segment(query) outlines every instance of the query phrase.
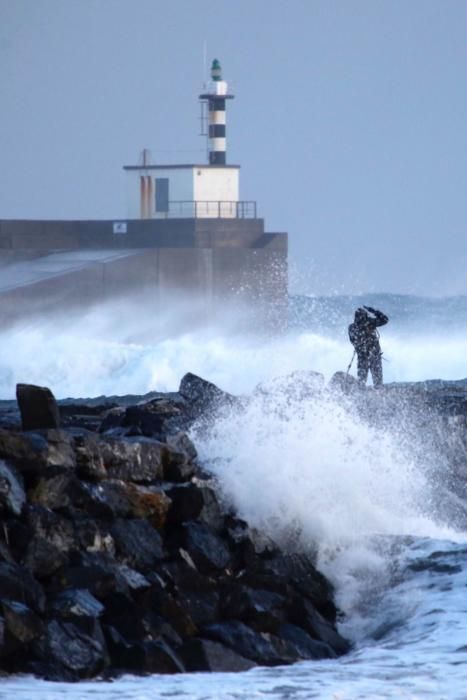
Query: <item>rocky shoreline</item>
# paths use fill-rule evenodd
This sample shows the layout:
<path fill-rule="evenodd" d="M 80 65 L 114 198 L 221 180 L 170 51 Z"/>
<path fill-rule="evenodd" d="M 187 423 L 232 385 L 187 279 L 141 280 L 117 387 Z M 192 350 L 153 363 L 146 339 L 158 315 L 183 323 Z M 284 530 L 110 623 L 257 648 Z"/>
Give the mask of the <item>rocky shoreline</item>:
<path fill-rule="evenodd" d="M 186 432 L 195 421 L 207 420 L 221 406 L 242 402 L 191 373 L 182 379 L 178 394 L 154 394 L 135 405 L 131 400 L 56 402 L 49 389 L 27 385 L 17 385 L 18 404 L 4 404 L 0 414 L 0 668 L 3 673 L 29 673 L 45 679 L 74 681 L 85 678 L 112 677 L 124 673 L 175 673 L 187 671 L 240 671 L 259 665 L 273 666 L 308 659 L 332 658 L 347 652 L 350 644 L 336 632 L 337 613 L 332 588 L 308 556 L 284 552 L 221 504 L 213 481 L 197 462 L 196 450 Z"/>

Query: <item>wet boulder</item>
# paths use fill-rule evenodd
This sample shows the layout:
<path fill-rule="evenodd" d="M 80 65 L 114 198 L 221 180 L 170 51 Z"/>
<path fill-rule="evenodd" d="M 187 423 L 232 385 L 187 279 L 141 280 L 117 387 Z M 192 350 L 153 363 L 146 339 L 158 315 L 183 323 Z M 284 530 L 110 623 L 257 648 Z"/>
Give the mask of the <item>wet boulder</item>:
<path fill-rule="evenodd" d="M 74 623 L 52 620 L 47 625 L 45 632 L 40 639 L 35 642 L 33 646 L 35 653 L 39 660 L 49 663 L 53 663 L 71 673 L 74 678 L 90 678 L 94 676 L 105 666 L 107 651 L 102 643 L 83 632 Z"/>
<path fill-rule="evenodd" d="M 279 649 L 272 639 L 270 635 L 256 632 L 244 623 L 235 621 L 227 621 L 205 626 L 202 630 L 202 636 L 221 643 L 230 648 L 241 656 L 251 660 L 261 665 L 272 666 L 288 663 L 299 658 L 297 653 L 294 659 L 290 652 Z"/>
<path fill-rule="evenodd" d="M 119 424 L 124 427 L 138 428 L 140 434 L 149 437 L 160 437 L 170 432 L 171 424 L 176 426 L 182 416 L 185 409 L 185 402 L 182 400 L 177 401 L 173 399 L 161 398 L 157 398 L 148 402 L 127 407 Z"/>
<path fill-rule="evenodd" d="M 203 572 L 215 570 L 222 570 L 229 566 L 231 560 L 231 556 L 229 548 L 221 538 L 212 531 L 203 523 L 193 521 L 185 523 L 182 527 L 182 535 L 183 547 L 189 554 L 198 568 Z"/>
<path fill-rule="evenodd" d="M 49 603 L 49 611 L 63 619 L 68 619 L 76 617 L 89 617 L 93 618 L 100 617 L 104 611 L 104 606 L 86 589 L 69 589 L 58 594 L 51 599 Z"/>
<path fill-rule="evenodd" d="M 179 388 L 179 393 L 188 404 L 192 416 L 198 416 L 202 414 L 219 408 L 225 405 L 232 405 L 236 402 L 236 398 L 232 395 L 220 389 L 214 384 L 192 373 L 188 373 L 183 376 Z"/>
<path fill-rule="evenodd" d="M 248 624 L 255 629 L 275 633 L 280 626 L 286 619 L 286 600 L 284 596 L 267 590 L 253 589 L 236 584 L 230 587 L 224 593 L 222 605 L 222 618 L 239 620 Z"/>
<path fill-rule="evenodd" d="M 164 488 L 165 492 L 171 503 L 167 516 L 167 522 L 173 525 L 196 519 L 200 514 L 203 508 L 204 504 L 203 494 L 201 490 L 196 484 L 188 482 L 184 484 L 171 485 Z"/>
<path fill-rule="evenodd" d="M 133 438 L 118 439 L 103 438 L 100 443 L 100 447 L 103 463 L 110 478 L 139 483 L 149 483 L 162 480 L 164 473 L 164 464 L 167 460 L 169 449 L 166 444 L 147 438 L 142 437 L 137 439 Z"/>
<path fill-rule="evenodd" d="M 16 600 L 1 599 L 0 606 L 6 629 L 13 639 L 22 644 L 27 644 L 36 639 L 42 634 L 43 624 L 39 616 L 25 604 Z"/>
<path fill-rule="evenodd" d="M 0 460 L 0 513 L 5 512 L 18 516 L 20 515 L 26 500 L 26 495 L 24 489 L 24 484 L 21 475 L 17 473 L 13 467 L 3 460 Z"/>
<path fill-rule="evenodd" d="M 289 642 L 295 646 L 301 658 L 306 659 L 313 659 L 336 658 L 337 654 L 329 645 L 313 638 L 300 627 L 289 623 L 285 623 L 280 625 L 277 631 L 279 637 L 284 640 Z"/>
<path fill-rule="evenodd" d="M 181 656 L 185 665 L 187 671 L 193 672 L 200 671 L 225 672 L 238 672 L 248 670 L 256 666 L 255 662 L 242 656 L 223 644 L 211 640 L 199 638 L 192 638 L 185 643 L 180 651 Z"/>
<path fill-rule="evenodd" d="M 43 586 L 33 578 L 29 569 L 23 566 L 2 562 L 0 565 L 0 599 L 8 599 L 22 602 L 37 613 L 44 613 L 46 600 Z"/>
<path fill-rule="evenodd" d="M 346 653 L 350 648 L 349 643 L 338 633 L 333 625 L 321 615 L 311 603 L 305 598 L 295 595 L 289 602 L 289 618 L 292 623 L 299 627 L 303 628 L 312 638 L 322 642 L 330 647 L 338 655 Z"/>
<path fill-rule="evenodd" d="M 111 526 L 110 530 L 115 543 L 117 554 L 122 562 L 144 573 L 156 567 L 165 556 L 162 538 L 155 528 L 150 525 L 146 520 L 134 519 L 123 520 L 118 518 Z"/>
<path fill-rule="evenodd" d="M 23 430 L 54 429 L 60 427 L 60 415 L 58 405 L 51 391 L 47 387 L 43 387 L 27 384 L 17 384 L 16 389 L 16 396 L 21 416 L 22 426 Z"/>

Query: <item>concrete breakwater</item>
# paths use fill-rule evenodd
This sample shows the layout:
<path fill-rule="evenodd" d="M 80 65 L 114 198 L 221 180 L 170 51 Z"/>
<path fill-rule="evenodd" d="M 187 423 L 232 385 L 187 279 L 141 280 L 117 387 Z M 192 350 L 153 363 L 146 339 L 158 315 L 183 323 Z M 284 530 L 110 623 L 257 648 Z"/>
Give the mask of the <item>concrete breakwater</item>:
<path fill-rule="evenodd" d="M 178 393 L 154 395 L 140 403 L 109 401 L 62 403 L 59 407 L 49 390 L 18 384 L 18 406 L 7 407 L 0 415 L 0 668 L 7 673 L 27 672 L 52 680 L 72 680 L 131 673 L 174 673 L 186 671 L 237 671 L 260 665 L 280 665 L 306 659 L 330 658 L 347 652 L 349 644 L 336 630 L 337 615 L 332 586 L 316 568 L 311 556 L 281 550 L 276 544 L 248 526 L 229 506 L 222 503 L 212 477 L 198 465 L 196 450 L 186 432 L 195 421 L 201 425 L 223 406 L 241 407 L 242 400 L 225 393 L 208 382 L 189 374 L 182 379 Z M 316 390 L 316 377 L 310 373 L 312 390 Z"/>

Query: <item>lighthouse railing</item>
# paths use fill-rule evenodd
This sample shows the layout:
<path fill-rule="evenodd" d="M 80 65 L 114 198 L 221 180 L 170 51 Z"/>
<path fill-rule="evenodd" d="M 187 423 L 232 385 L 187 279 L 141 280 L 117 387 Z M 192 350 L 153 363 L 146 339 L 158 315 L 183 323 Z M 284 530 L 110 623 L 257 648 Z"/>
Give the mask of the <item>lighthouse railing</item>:
<path fill-rule="evenodd" d="M 168 209 L 163 212 L 157 212 L 157 218 L 257 218 L 257 206 L 256 201 L 231 201 L 215 200 L 211 201 L 197 200 L 168 201 Z"/>

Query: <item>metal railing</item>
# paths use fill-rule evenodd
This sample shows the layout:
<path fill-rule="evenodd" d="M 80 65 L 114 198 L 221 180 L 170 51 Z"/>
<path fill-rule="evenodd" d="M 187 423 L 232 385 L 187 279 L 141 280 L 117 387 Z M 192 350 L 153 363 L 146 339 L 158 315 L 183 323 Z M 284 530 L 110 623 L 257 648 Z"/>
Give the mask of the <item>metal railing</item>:
<path fill-rule="evenodd" d="M 256 201 L 184 201 L 170 201 L 167 212 L 156 212 L 156 217 L 171 218 L 256 218 L 257 210 Z"/>

